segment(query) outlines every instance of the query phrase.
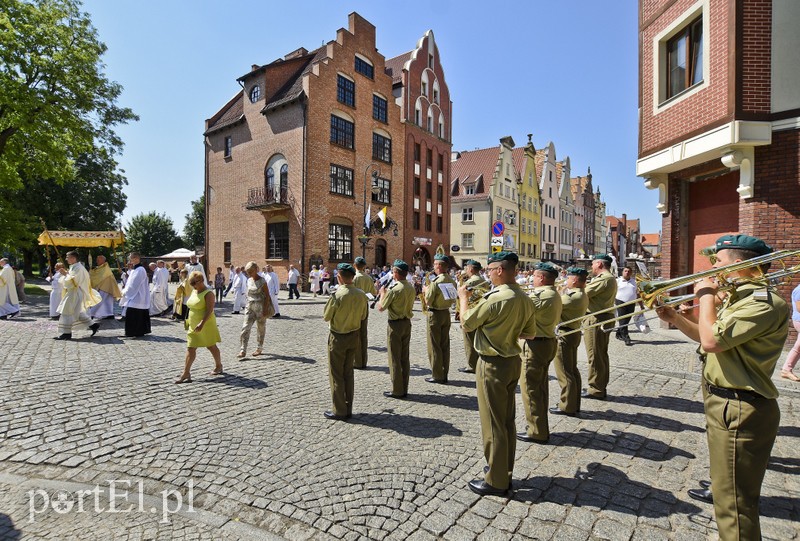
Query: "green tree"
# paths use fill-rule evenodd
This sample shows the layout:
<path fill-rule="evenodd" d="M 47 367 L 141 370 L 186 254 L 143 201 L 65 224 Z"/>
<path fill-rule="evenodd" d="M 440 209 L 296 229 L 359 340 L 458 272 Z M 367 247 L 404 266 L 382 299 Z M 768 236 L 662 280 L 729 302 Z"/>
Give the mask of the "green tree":
<path fill-rule="evenodd" d="M 125 230 L 127 251 L 138 251 L 144 256 L 157 256 L 181 247 L 182 241 L 175 230 L 171 219 L 164 214 L 159 214 L 154 211 L 138 214 L 132 218 Z"/>
<path fill-rule="evenodd" d="M 0 187 L 20 188 L 23 178 L 51 179 L 59 183 L 74 179 L 79 156 L 93 153 L 97 147 L 103 147 L 113 154 L 123 144 L 114 130 L 115 125 L 139 119 L 129 108 L 119 107 L 116 103 L 123 87 L 105 77 L 101 58 L 107 48 L 99 39 L 88 15 L 80 10 L 80 2 L 76 0 L 0 0 Z"/>
<path fill-rule="evenodd" d="M 186 223 L 184 227 L 184 233 L 183 237 L 185 245 L 192 249 L 196 246 L 205 246 L 205 193 L 197 200 L 191 202 L 191 212 L 185 216 Z"/>

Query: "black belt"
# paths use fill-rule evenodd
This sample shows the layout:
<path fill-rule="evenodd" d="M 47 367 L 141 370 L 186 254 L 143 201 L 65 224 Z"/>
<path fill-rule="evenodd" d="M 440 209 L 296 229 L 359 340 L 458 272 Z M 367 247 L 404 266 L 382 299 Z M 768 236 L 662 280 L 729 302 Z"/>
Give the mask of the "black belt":
<path fill-rule="evenodd" d="M 554 337 L 541 337 L 537 336 L 529 340 L 535 340 L 533 341 L 540 340 L 552 340 L 556 338 Z"/>
<path fill-rule="evenodd" d="M 765 397 L 753 391 L 747 390 L 722 388 L 710 384 L 706 382 L 706 387 L 708 392 L 716 396 L 732 400 L 737 399 L 751 403 L 756 401 L 765 399 Z"/>
<path fill-rule="evenodd" d="M 410 318 L 400 318 L 396 319 L 391 319 L 388 321 L 393 322 L 406 321 Z"/>
<path fill-rule="evenodd" d="M 447 309 L 435 309 L 429 308 L 429 311 L 440 312 L 449 312 L 449 308 Z"/>

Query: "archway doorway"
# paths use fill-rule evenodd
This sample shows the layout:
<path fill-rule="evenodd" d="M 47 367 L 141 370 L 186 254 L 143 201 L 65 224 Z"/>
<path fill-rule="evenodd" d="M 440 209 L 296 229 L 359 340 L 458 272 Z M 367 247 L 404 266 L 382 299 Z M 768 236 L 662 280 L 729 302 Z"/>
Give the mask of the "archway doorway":
<path fill-rule="evenodd" d="M 376 241 L 375 250 L 375 265 L 381 268 L 385 266 L 387 257 L 386 248 L 386 242 L 380 239 Z"/>
<path fill-rule="evenodd" d="M 414 265 L 417 265 L 424 270 L 428 270 L 431 266 L 431 262 L 430 255 L 427 249 L 423 247 L 418 247 L 414 253 Z"/>

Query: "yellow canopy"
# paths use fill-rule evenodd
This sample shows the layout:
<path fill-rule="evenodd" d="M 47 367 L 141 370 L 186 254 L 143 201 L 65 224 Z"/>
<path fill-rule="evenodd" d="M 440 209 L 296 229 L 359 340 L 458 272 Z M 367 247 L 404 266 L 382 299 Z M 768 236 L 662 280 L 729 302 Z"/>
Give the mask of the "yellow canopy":
<path fill-rule="evenodd" d="M 101 247 L 115 248 L 125 243 L 124 234 L 120 231 L 59 231 L 47 230 L 38 236 L 39 245 L 67 246 L 68 247 L 86 247 L 90 248 Z"/>

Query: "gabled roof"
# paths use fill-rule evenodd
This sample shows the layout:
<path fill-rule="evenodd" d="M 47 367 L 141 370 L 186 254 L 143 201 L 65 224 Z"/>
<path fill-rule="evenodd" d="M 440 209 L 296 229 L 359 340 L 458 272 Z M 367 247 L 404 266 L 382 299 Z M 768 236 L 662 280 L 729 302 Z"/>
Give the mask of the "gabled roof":
<path fill-rule="evenodd" d="M 243 106 L 243 90 L 240 90 L 230 101 L 208 121 L 208 127 L 203 135 L 208 135 L 219 130 L 237 123 L 244 119 Z"/>
<path fill-rule="evenodd" d="M 512 161 L 515 169 L 517 173 L 517 178 L 521 180 L 525 172 L 525 147 L 518 147 L 513 149 L 512 150 Z"/>
<path fill-rule="evenodd" d="M 628 219 L 627 221 L 626 228 L 629 230 L 634 231 L 638 231 L 640 227 L 640 220 L 638 219 Z"/>
<path fill-rule="evenodd" d="M 660 233 L 647 233 L 645 234 L 641 234 L 641 245 L 658 245 L 660 238 Z"/>
<path fill-rule="evenodd" d="M 498 147 L 491 147 L 489 148 L 461 152 L 459 158 L 451 163 L 450 169 L 451 183 L 455 184 L 457 182 L 461 187 L 465 184 L 482 180 L 484 182 L 478 184 L 478 188 L 483 188 L 483 190 L 492 185 L 500 151 Z M 483 193 L 466 196 L 460 195 L 456 197 L 462 198 L 473 197 L 481 195 L 478 199 L 487 197 L 485 190 Z M 459 187 L 458 193 L 463 193 Z"/>
<path fill-rule="evenodd" d="M 306 62 L 301 64 L 296 74 L 288 79 L 284 86 L 279 89 L 272 98 L 264 107 L 261 112 L 265 113 L 277 107 L 291 102 L 300 97 L 303 93 L 303 80 L 304 76 L 311 72 L 314 65 L 327 57 L 327 47 L 323 46 L 304 56 Z"/>
<path fill-rule="evenodd" d="M 544 148 L 536 151 L 535 160 L 535 165 L 537 180 L 541 183 L 546 155 L 546 151 Z"/>
<path fill-rule="evenodd" d="M 385 60 L 385 72 L 392 77 L 393 85 L 402 81 L 402 71 L 405 64 L 411 57 L 414 51 L 409 51 L 402 54 Z"/>

